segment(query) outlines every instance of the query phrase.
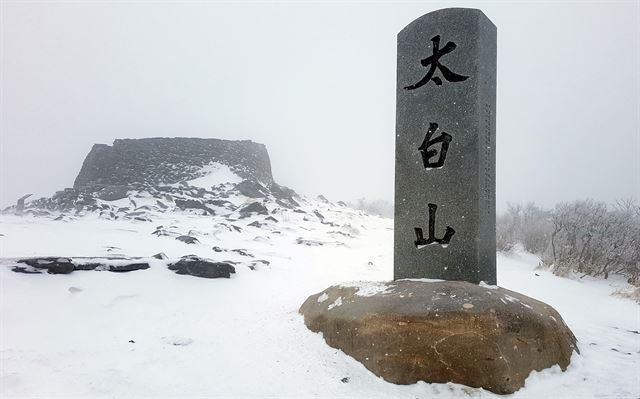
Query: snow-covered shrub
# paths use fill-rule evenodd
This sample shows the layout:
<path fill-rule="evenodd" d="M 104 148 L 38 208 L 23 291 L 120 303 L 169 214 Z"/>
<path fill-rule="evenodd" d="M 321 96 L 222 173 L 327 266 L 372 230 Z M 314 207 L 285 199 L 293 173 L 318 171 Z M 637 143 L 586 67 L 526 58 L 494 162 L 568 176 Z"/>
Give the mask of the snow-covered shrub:
<path fill-rule="evenodd" d="M 528 251 L 535 254 L 542 254 L 546 249 L 549 244 L 551 223 L 549 212 L 540 208 L 533 203 L 530 203 L 525 206 L 518 204 L 509 203 L 507 212 L 505 214 L 498 216 L 496 228 L 497 250 L 507 252 L 512 250 L 516 244 L 521 243 L 524 248 Z"/>
<path fill-rule="evenodd" d="M 612 273 L 624 276 L 631 284 L 640 285 L 640 207 L 632 201 L 621 201 L 609 206 L 604 203 L 591 200 L 565 202 L 557 204 L 552 211 L 546 211 L 531 203 L 525 206 L 518 204 L 510 204 L 506 213 L 497 218 L 497 250 L 508 251 L 520 242 L 527 251 L 539 255 L 555 274 L 567 275 L 573 272 L 585 275 L 608 277 Z"/>

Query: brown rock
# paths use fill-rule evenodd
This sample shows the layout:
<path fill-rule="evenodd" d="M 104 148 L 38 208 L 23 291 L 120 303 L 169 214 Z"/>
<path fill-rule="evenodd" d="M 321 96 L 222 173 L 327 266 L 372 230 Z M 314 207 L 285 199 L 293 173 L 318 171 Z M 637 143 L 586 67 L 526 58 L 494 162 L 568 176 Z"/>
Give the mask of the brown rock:
<path fill-rule="evenodd" d="M 578 351 L 575 337 L 557 312 L 549 305 L 518 293 L 501 288 L 474 285 L 466 282 L 436 282 L 401 280 L 387 283 L 364 283 L 352 286 L 333 286 L 318 294 L 310 296 L 300 309 L 307 327 L 314 332 L 322 332 L 327 345 L 340 349 L 360 362 L 368 369 L 387 381 L 398 384 L 412 384 L 422 380 L 431 383 L 458 383 L 473 387 L 480 387 L 499 394 L 512 393 L 521 388 L 531 371 L 544 369 L 557 364 L 564 370 L 569 366 L 572 351 Z"/>

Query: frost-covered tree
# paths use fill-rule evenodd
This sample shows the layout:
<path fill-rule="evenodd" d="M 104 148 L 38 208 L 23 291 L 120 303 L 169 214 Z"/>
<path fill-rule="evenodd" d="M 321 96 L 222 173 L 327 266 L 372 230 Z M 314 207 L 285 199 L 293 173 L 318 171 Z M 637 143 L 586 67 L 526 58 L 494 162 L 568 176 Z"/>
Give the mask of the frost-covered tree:
<path fill-rule="evenodd" d="M 506 213 L 497 218 L 497 234 L 498 250 L 509 251 L 519 242 L 525 249 L 540 256 L 549 267 L 557 274 L 565 274 L 575 272 L 585 275 L 608 277 L 612 273 L 623 275 L 634 285 L 640 285 L 640 207 L 632 200 L 619 201 L 612 205 L 590 200 L 558 203 L 552 211 L 546 211 L 531 203 L 524 206 L 517 204 L 510 204 Z"/>

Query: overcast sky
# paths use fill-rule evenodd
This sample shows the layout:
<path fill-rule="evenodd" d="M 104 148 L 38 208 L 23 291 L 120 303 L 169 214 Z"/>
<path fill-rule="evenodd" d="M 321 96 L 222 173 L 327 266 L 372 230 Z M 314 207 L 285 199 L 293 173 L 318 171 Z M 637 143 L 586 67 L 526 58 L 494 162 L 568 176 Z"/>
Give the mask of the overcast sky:
<path fill-rule="evenodd" d="M 7 206 L 26 193 L 47 195 L 71 185 L 93 143 L 111 144 L 114 139 L 162 136 L 185 136 L 251 140 L 267 144 L 276 181 L 306 194 L 323 194 L 332 199 L 393 199 L 395 101 L 396 34 L 412 20 L 435 9 L 454 6 L 481 8 L 498 28 L 497 181 L 497 210 L 504 210 L 506 201 L 534 201 L 547 207 L 560 200 L 592 198 L 608 201 L 640 196 L 640 2 L 474 2 L 229 3 L 209 2 L 1 2 L 1 138 L 0 205 Z"/>

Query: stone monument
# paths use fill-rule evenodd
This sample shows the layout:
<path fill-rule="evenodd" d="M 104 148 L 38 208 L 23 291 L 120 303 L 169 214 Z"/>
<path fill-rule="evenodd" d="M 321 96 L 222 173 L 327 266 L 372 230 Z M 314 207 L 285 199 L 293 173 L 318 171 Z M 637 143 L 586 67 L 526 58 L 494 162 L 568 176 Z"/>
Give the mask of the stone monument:
<path fill-rule="evenodd" d="M 435 11 L 416 19 L 398 34 L 397 77 L 394 261 L 394 279 L 427 278 L 496 284 L 495 217 L 495 143 L 496 65 L 496 26 L 479 10 L 453 8 Z"/>
<path fill-rule="evenodd" d="M 496 28 L 480 10 L 451 7 L 421 16 L 398 34 L 395 233 L 394 240 L 394 281 L 336 285 L 309 297 L 299 310 L 311 331 L 321 332 L 328 345 L 341 350 L 387 381 L 398 384 L 454 382 L 503 394 L 513 393 L 522 387 L 532 371 L 559 365 L 563 371 L 567 368 L 574 352 L 578 351 L 576 338 L 555 309 L 530 297 L 496 286 L 495 201 Z M 437 279 L 445 281 L 419 280 L 415 278 Z"/>

